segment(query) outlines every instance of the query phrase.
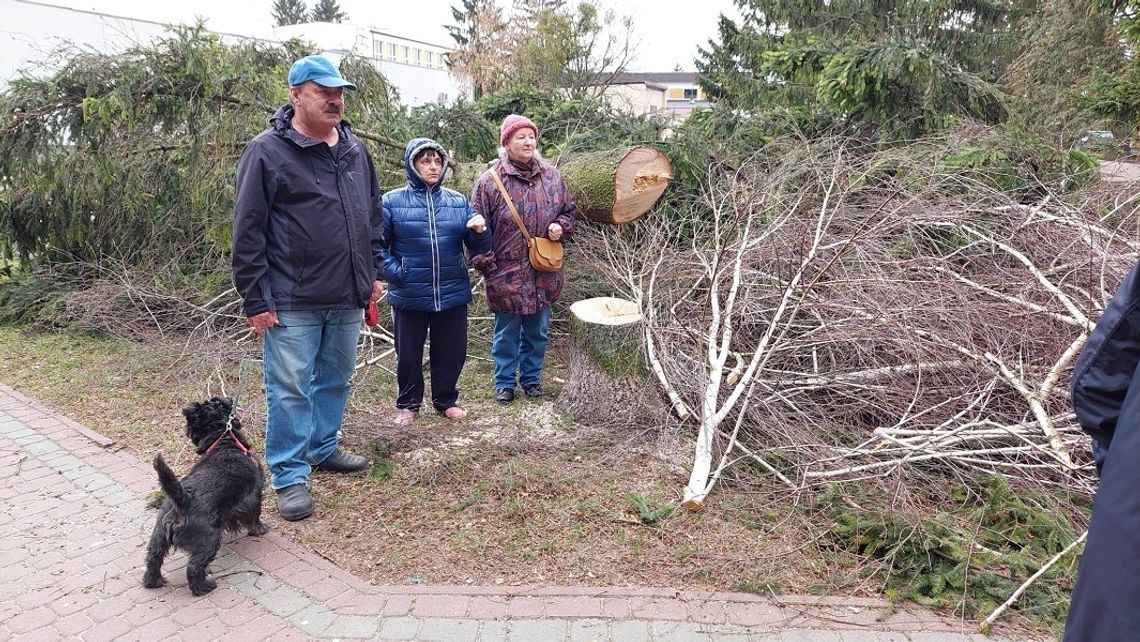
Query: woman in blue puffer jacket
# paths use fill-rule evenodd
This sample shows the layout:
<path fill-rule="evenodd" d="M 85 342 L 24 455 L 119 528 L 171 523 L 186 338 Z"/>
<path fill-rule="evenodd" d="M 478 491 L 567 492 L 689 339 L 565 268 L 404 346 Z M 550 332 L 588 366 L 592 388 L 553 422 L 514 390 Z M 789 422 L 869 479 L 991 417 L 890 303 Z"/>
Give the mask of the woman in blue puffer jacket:
<path fill-rule="evenodd" d="M 433 407 L 450 419 L 460 419 L 468 413 L 458 405 L 457 381 L 466 359 L 467 337 L 467 307 L 472 297 L 464 246 L 474 255 L 489 252 L 491 244 L 484 219 L 474 211 L 466 197 L 456 191 L 442 187 L 448 158 L 442 146 L 430 139 L 417 138 L 408 143 L 403 157 L 409 185 L 383 194 L 383 271 L 388 284 L 387 300 L 394 311 L 398 388 L 396 424 L 409 424 L 416 418 L 424 396 L 422 361 L 424 344 L 430 333 L 430 373 Z"/>

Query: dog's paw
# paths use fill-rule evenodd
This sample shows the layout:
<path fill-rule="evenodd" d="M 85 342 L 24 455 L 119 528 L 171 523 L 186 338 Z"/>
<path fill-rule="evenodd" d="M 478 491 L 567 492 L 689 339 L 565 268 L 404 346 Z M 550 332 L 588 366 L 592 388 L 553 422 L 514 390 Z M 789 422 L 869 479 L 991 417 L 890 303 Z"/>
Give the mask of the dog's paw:
<path fill-rule="evenodd" d="M 166 579 L 160 574 L 151 574 L 149 573 L 144 576 L 143 582 L 144 588 L 159 588 L 163 586 L 167 583 Z"/>
<path fill-rule="evenodd" d="M 207 578 L 199 582 L 191 583 L 190 586 L 191 591 L 194 596 L 200 596 L 205 595 L 212 591 L 217 587 L 217 583 L 211 579 Z"/>
<path fill-rule="evenodd" d="M 263 535 L 269 531 L 268 527 L 259 521 L 253 527 L 249 529 L 248 534 L 252 536 L 258 536 Z"/>

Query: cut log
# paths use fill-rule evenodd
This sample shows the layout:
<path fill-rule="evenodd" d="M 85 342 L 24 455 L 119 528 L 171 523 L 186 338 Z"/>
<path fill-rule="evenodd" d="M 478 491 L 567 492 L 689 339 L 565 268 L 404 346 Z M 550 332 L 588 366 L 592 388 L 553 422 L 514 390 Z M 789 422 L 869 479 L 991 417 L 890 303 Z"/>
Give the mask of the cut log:
<path fill-rule="evenodd" d="M 642 427 L 647 429 L 664 425 L 666 418 L 662 405 L 656 397 L 655 386 L 646 380 L 647 372 L 642 349 L 642 317 L 637 305 L 631 301 L 608 296 L 579 301 L 570 306 L 570 326 L 569 367 L 565 385 L 559 397 L 565 408 L 581 423 L 602 426 Z"/>
<path fill-rule="evenodd" d="M 581 214 L 592 221 L 618 225 L 629 223 L 639 218 L 653 206 L 666 188 L 673 174 L 670 160 L 657 149 L 647 146 L 636 146 L 627 148 L 566 155 L 560 159 L 558 166 Z"/>
<path fill-rule="evenodd" d="M 582 216 L 596 222 L 619 225 L 632 222 L 644 215 L 657 201 L 672 178 L 672 168 L 669 159 L 657 149 L 647 146 L 635 146 L 626 148 L 562 155 L 556 165 L 564 179 Z M 470 194 L 473 185 L 490 164 L 482 163 L 463 163 L 454 171 L 449 171 L 444 184 L 465 194 Z"/>

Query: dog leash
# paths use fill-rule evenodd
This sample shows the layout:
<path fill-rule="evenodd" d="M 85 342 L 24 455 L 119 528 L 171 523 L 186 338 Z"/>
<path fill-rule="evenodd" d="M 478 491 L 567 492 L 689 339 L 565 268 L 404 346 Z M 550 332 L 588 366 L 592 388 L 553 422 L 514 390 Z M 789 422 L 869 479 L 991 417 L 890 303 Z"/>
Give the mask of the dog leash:
<path fill-rule="evenodd" d="M 228 436 L 232 439 L 239 449 L 252 459 L 253 457 L 252 452 L 241 441 L 234 432 L 233 427 L 233 423 L 237 413 L 239 400 L 243 390 L 245 374 L 245 365 L 251 359 L 242 359 L 239 363 L 239 378 L 235 394 L 232 398 L 231 403 L 231 409 L 226 421 L 225 430 L 206 451 L 204 455 L 208 454 L 220 443 Z"/>

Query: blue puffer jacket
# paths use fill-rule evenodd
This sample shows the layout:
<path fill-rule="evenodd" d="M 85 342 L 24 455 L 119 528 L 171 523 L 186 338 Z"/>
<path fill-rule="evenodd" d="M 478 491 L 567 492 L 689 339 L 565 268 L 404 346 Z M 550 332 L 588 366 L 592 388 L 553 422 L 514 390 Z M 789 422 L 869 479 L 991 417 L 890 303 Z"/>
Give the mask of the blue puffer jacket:
<path fill-rule="evenodd" d="M 475 213 L 467 198 L 458 192 L 441 186 L 447 171 L 447 157 L 443 147 L 431 139 L 417 138 L 408 143 L 403 157 L 409 185 L 383 194 L 383 274 L 389 285 L 387 299 L 392 308 L 422 311 L 440 311 L 469 303 L 472 297 L 467 265 L 463 250 L 464 244 L 473 255 L 488 252 L 491 246 L 490 233 L 485 229 L 482 234 L 476 234 L 465 225 Z M 439 181 L 429 188 L 416 172 L 412 160 L 417 153 L 428 148 L 436 150 L 445 162 Z"/>

